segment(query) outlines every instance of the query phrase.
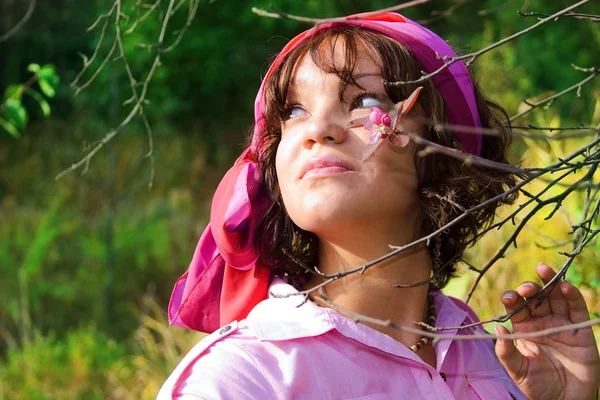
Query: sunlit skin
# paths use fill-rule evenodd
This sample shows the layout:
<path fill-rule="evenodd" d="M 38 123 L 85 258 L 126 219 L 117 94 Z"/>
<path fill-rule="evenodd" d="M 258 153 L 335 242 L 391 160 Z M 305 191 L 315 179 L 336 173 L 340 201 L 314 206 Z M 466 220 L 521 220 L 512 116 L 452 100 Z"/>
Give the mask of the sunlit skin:
<path fill-rule="evenodd" d="M 356 80 L 363 88 L 348 86 L 341 101 L 339 97 L 340 80 L 336 75 L 326 73 L 316 66 L 308 55 L 298 62 L 288 96 L 289 115 L 282 127 L 282 136 L 276 158 L 276 170 L 285 207 L 291 218 L 302 229 L 315 233 L 319 241 L 319 270 L 328 275 L 360 266 L 389 252 L 389 246 L 409 243 L 419 236 L 414 228 L 419 211 L 416 170 L 414 164 L 415 147 L 412 143 L 402 148 L 384 142 L 368 160 L 360 161 L 371 132 L 361 128 L 345 129 L 349 121 L 365 116 L 376 105 L 385 110 L 393 104 L 386 95 L 379 70 L 373 60 L 367 57 L 358 59 L 355 71 Z M 575 335 L 569 332 L 538 339 L 511 341 L 497 341 L 496 353 L 522 391 L 531 399 L 579 399 L 594 398 L 598 380 L 598 352 L 591 329 L 582 329 Z M 428 278 L 433 266 L 428 250 L 423 246 L 369 269 L 364 275 L 354 274 L 326 286 L 326 295 L 337 305 L 374 318 L 414 327 L 413 321 L 425 320 L 428 285 L 399 289 L 392 284 L 417 282 Z M 514 332 L 529 332 L 582 321 L 590 318 L 580 290 L 563 281 L 535 312 L 536 318 L 529 318 L 530 310 L 521 311 L 512 318 Z M 506 291 L 501 300 L 509 312 L 541 288 L 535 283 L 525 283 L 515 291 Z M 369 325 L 408 346 L 414 345 L 421 336 L 374 325 Z M 435 351 L 431 345 L 427 345 L 417 353 L 425 362 L 435 366 Z M 401 122 L 401 130 L 419 134 L 424 128 L 412 119 Z M 555 273 L 550 267 L 540 263 L 537 270 L 542 282 L 547 282 Z M 339 160 L 333 166 L 326 162 L 310 164 L 310 160 Z M 343 47 L 339 46 L 333 55 L 337 59 L 343 56 Z M 323 281 L 316 276 L 306 286 L 312 287 Z M 312 298 L 319 302 L 317 294 Z"/>
<path fill-rule="evenodd" d="M 363 128 L 344 129 L 349 121 L 368 115 L 372 106 L 391 107 L 392 103 L 385 92 L 379 69 L 370 58 L 359 58 L 356 68 L 357 81 L 364 89 L 349 85 L 340 102 L 338 91 L 341 83 L 337 76 L 325 73 L 314 64 L 310 57 L 303 57 L 298 66 L 286 102 L 291 106 L 290 117 L 282 127 L 282 139 L 277 151 L 276 166 L 279 183 L 287 212 L 297 225 L 316 234 L 319 239 L 319 269 L 329 274 L 359 266 L 389 252 L 389 244 L 407 244 L 415 238 L 414 223 L 419 211 L 416 170 L 414 164 L 415 147 L 411 144 L 402 148 L 385 143 L 366 161 L 360 161 L 371 133 Z M 414 320 L 422 320 L 425 312 L 427 285 L 401 290 L 392 288 L 391 283 L 408 283 L 426 279 L 430 276 L 431 262 L 427 249 L 423 246 L 369 270 L 363 276 L 353 275 L 327 286 L 327 295 L 339 305 L 376 318 L 392 320 L 399 324 L 412 325 Z M 335 157 L 349 163 L 350 171 L 333 171 L 315 176 L 301 177 L 303 165 L 309 160 L 321 157 Z M 410 347 L 420 340 L 420 335 L 377 327 L 382 331 Z M 422 126 L 413 121 L 402 122 L 402 129 L 416 133 L 422 131 Z M 435 355 L 431 347 L 420 351 L 430 364 L 435 364 Z M 308 285 L 317 284 L 320 280 L 316 279 Z M 364 96 L 365 91 L 375 95 Z"/>
<path fill-rule="evenodd" d="M 531 399 L 596 399 L 596 390 L 600 382 L 599 353 L 592 330 L 588 328 L 574 332 L 563 332 L 558 334 L 525 340 L 516 340 L 516 347 L 511 340 L 498 341 L 496 345 L 496 353 L 522 391 Z M 589 320 L 589 313 L 580 291 L 568 282 L 563 281 L 553 289 L 546 300 L 537 307 L 534 301 L 511 318 L 514 333 L 539 331 L 546 329 Z M 504 293 L 501 299 L 507 311 L 512 311 L 525 302 L 524 298 L 534 296 L 541 288 L 540 284 L 533 282 L 525 282 L 516 289 Z M 553 269 L 541 262 L 536 270 L 542 284 L 548 283 L 556 274 Z M 504 327 L 498 327 L 496 333 L 509 333 Z M 531 318 L 532 312 L 536 318 Z"/>

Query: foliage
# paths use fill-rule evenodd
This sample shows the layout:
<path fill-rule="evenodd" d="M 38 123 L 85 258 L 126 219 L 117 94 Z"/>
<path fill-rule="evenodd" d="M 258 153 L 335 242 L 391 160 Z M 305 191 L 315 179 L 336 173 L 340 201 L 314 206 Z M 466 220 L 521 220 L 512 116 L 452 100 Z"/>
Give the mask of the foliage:
<path fill-rule="evenodd" d="M 108 376 L 111 383 L 111 398 L 117 399 L 126 398 L 149 400 L 154 399 L 163 383 L 179 362 L 182 354 L 186 354 L 205 334 L 180 328 L 169 327 L 164 309 L 150 296 L 145 296 L 143 303 L 143 311 L 140 315 L 140 325 L 133 335 L 132 355 L 125 357 L 108 371 Z"/>
<path fill-rule="evenodd" d="M 10 134 L 15 137 L 19 137 L 21 132 L 26 128 L 28 120 L 28 113 L 23 103 L 24 94 L 30 96 L 39 106 L 43 115 L 47 118 L 50 114 L 50 106 L 43 95 L 44 95 L 50 98 L 54 97 L 59 80 L 55 67 L 51 65 L 47 65 L 41 66 L 37 64 L 30 64 L 26 70 L 34 75 L 24 84 L 14 84 L 10 85 L 5 89 L 3 103 L 0 103 L 0 127 Z M 34 83 L 38 84 L 42 94 L 31 87 Z"/>
<path fill-rule="evenodd" d="M 0 398 L 37 400 L 54 399 L 134 399 L 139 400 L 154 399 L 160 387 L 180 360 L 180 356 L 190 350 L 205 334 L 169 327 L 164 309 L 151 296 L 145 295 L 142 304 L 142 310 L 138 311 L 140 324 L 127 343 L 119 343 L 98 331 L 93 323 L 69 332 L 65 338 L 59 340 L 55 334 L 43 335 L 37 331 L 31 343 L 22 348 L 11 347 L 8 351 L 5 362 L 0 365 Z"/>
<path fill-rule="evenodd" d="M 148 192 L 147 137 L 138 119 L 92 160 L 87 175 L 72 174 L 55 183 L 54 176 L 79 159 L 118 122 L 129 109 L 121 106 L 131 93 L 125 71 L 113 62 L 76 99 L 68 85 L 81 70 L 80 52 L 90 57 L 98 43 L 99 31 L 86 34 L 86 28 L 110 6 L 107 2 L 41 1 L 28 24 L 0 49 L 0 87 L 4 93 L 2 118 L 16 128 L 20 141 L 0 133 L 0 398 L 151 398 L 179 357 L 197 341 L 200 335 L 167 326 L 164 310 L 174 281 L 186 268 L 200 233 L 205 226 L 214 187 L 239 152 L 252 119 L 253 100 L 269 58 L 306 24 L 261 18 L 249 11 L 252 6 L 268 9 L 271 1 L 239 2 L 201 2 L 198 14 L 179 46 L 165 56 L 150 87 L 146 111 L 155 134 L 156 176 L 153 190 Z M 545 98 L 581 80 L 583 75 L 569 65 L 600 66 L 599 33 L 593 22 L 563 18 L 476 60 L 477 77 L 488 96 L 505 106 L 511 115 L 524 106 L 523 100 Z M 482 319 L 503 313 L 498 300 L 501 291 L 533 277 L 531 268 L 541 259 L 557 267 L 565 259 L 556 252 L 570 247 L 543 249 L 569 238 L 569 226 L 581 211 L 581 198 L 573 196 L 549 222 L 537 217 L 504 259 L 487 274 L 471 303 Z M 454 0 L 442 0 L 405 12 L 414 20 L 433 19 L 428 26 L 443 36 L 462 53 L 478 49 L 536 22 L 516 15 L 517 3 L 496 1 L 468 2 L 442 18 L 431 13 L 455 5 Z M 517 123 L 556 126 L 600 123 L 599 79 L 584 87 L 580 96 L 568 95 Z M 280 1 L 275 5 L 283 11 L 299 15 L 331 17 L 397 4 L 389 1 Z M 568 277 L 582 288 L 592 311 L 600 310 L 599 242 L 576 259 Z M 136 78 L 143 79 L 153 54 L 136 44 L 155 41 L 160 24 L 159 12 L 126 37 L 125 46 Z M 536 165 L 567 154 L 573 143 L 515 140 L 513 160 Z M 488 261 L 509 230 L 493 231 L 469 252 L 468 261 L 480 264 Z M 452 294 L 463 298 L 474 276 L 468 271 L 448 288 Z M 524 11 L 551 11 L 558 7 L 539 0 L 531 0 Z M 4 21 L 14 21 L 21 5 L 1 13 Z M 37 87 L 24 87 L 32 76 L 41 77 Z M 122 10 L 129 13 L 136 0 L 127 0 Z M 184 12 L 172 25 L 182 27 Z M 48 98 L 52 98 L 52 115 L 45 116 L 49 108 Z M 124 30 L 133 22 L 124 20 Z"/>
<path fill-rule="evenodd" d="M 552 207 L 547 207 L 533 217 L 525 229 L 519 236 L 516 244 L 501 261 L 484 276 L 481 286 L 474 293 L 471 305 L 482 319 L 493 318 L 504 313 L 503 307 L 499 300 L 501 294 L 508 288 L 514 288 L 525 280 L 540 282 L 535 273 L 535 266 L 542 261 L 555 268 L 562 266 L 566 259 L 560 252 L 573 250 L 574 236 L 571 232 L 571 226 L 582 219 L 584 192 L 575 193 L 564 202 L 560 212 L 554 215 L 549 221 L 546 218 Z M 567 279 L 582 290 L 592 316 L 598 318 L 600 307 L 600 273 L 598 266 L 600 259 L 600 241 L 596 240 L 594 244 L 587 247 L 568 271 Z M 543 140 L 541 141 L 525 140 L 526 151 L 520 156 L 524 167 L 547 164 L 553 160 L 564 157 L 585 143 L 585 138 L 566 141 Z M 498 243 L 506 243 L 515 224 L 509 224 L 500 230 L 491 231 L 468 252 L 467 259 L 472 264 L 481 266 L 493 257 L 498 248 Z M 450 294 L 463 299 L 476 276 L 472 271 L 466 271 L 462 277 L 454 281 L 448 289 Z M 550 113 L 539 113 L 532 122 L 539 126 L 561 126 L 560 118 Z M 513 206 L 503 209 L 498 217 L 505 217 L 520 206 L 526 199 L 521 198 Z M 526 189 L 534 193 L 545 187 L 545 182 L 535 180 Z M 546 197 L 557 195 L 565 187 L 553 187 L 546 193 Z M 594 107 L 596 114 L 591 117 L 595 120 L 600 119 L 600 107 Z M 600 344 L 600 327 L 595 326 L 594 331 Z M 575 182 L 582 174 L 570 176 L 570 182 Z M 595 101 L 600 106 L 600 98 Z"/>
<path fill-rule="evenodd" d="M 206 208 L 201 201 L 192 202 L 194 186 L 187 183 L 198 179 L 206 183 L 212 170 L 190 171 L 186 160 L 195 158 L 201 163 L 200 151 L 188 144 L 189 158 L 180 157 L 186 145 L 179 139 L 156 142 L 165 146 L 158 159 L 170 165 L 169 172 L 160 178 L 152 195 L 148 193 L 144 182 L 134 186 L 129 185 L 126 177 L 135 169 L 144 145 L 142 139 L 130 140 L 126 146 L 129 160 L 124 155 L 118 175 L 123 178 L 103 192 L 105 170 L 102 165 L 86 178 L 51 184 L 53 171 L 43 165 L 59 165 L 62 157 L 46 142 L 57 143 L 51 136 L 40 140 L 25 137 L 21 140 L 26 146 L 33 146 L 35 151 L 14 152 L 2 157 L 19 161 L 20 168 L 0 171 L 0 182 L 8 182 L 0 216 L 0 264 L 2 303 L 0 322 L 5 340 L 19 343 L 30 336 L 32 325 L 43 332 L 64 332 L 84 322 L 96 321 L 98 328 L 119 338 L 125 338 L 137 325 L 133 312 L 142 293 L 150 286 L 158 287 L 158 294 L 164 303 L 182 266 L 189 262 L 189 252 L 202 226 Z M 28 182 L 50 182 L 31 195 Z M 107 299 L 108 264 L 114 271 L 113 282 Z M 113 188 L 119 200 L 117 207 L 108 207 L 113 198 Z M 115 304 L 111 315 L 107 315 L 107 300 Z M 61 123 L 55 129 L 67 129 L 70 123 Z M 109 233 L 112 238 L 112 246 L 107 243 Z M 79 187 L 78 192 L 71 189 L 76 183 Z M 18 188 L 8 185 L 21 182 Z"/>
<path fill-rule="evenodd" d="M 122 345 L 100 333 L 93 325 L 69 332 L 64 339 L 58 339 L 55 334 L 43 335 L 38 332 L 30 344 L 22 348 L 10 347 L 4 363 L 0 364 L 0 398 L 19 400 L 72 399 L 105 399 L 108 385 L 107 371 L 126 355 L 127 349 Z"/>

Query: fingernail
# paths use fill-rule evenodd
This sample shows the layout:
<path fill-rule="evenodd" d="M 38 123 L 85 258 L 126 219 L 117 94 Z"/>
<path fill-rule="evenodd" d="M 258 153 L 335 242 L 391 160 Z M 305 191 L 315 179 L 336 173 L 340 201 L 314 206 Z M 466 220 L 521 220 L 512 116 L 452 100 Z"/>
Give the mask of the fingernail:
<path fill-rule="evenodd" d="M 512 292 L 506 292 L 502 294 L 502 299 L 510 300 L 514 300 L 515 298 L 515 294 Z"/>
<path fill-rule="evenodd" d="M 534 284 L 530 282 L 526 282 L 521 285 L 521 287 L 531 288 L 535 288 L 535 285 Z"/>
<path fill-rule="evenodd" d="M 497 325 L 494 329 L 496 336 L 499 336 L 501 334 L 500 331 L 499 327 Z M 498 343 L 502 343 L 503 339 L 502 339 L 498 337 L 496 339 Z"/>

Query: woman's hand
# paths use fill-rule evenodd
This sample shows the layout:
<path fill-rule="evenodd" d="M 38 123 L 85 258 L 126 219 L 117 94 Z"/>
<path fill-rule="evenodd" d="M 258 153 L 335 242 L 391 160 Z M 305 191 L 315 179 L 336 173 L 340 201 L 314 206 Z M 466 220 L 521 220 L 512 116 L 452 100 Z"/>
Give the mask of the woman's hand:
<path fill-rule="evenodd" d="M 567 331 L 540 337 L 516 340 L 498 340 L 495 347 L 496 353 L 512 378 L 529 399 L 594 399 L 599 382 L 599 372 L 600 364 L 598 350 L 591 327 L 576 331 Z M 511 319 L 514 333 L 532 332 L 589 320 L 589 314 L 581 292 L 566 280 L 558 283 L 537 309 L 538 301 L 534 301 L 514 315 Z M 507 311 L 511 312 L 524 303 L 524 298 L 531 297 L 542 288 L 538 283 L 525 282 L 516 289 L 505 292 L 501 299 Z M 537 268 L 537 273 L 544 283 L 548 282 L 556 275 L 555 271 L 545 264 L 540 263 Z M 496 334 L 505 334 L 510 333 L 502 326 L 497 326 Z"/>

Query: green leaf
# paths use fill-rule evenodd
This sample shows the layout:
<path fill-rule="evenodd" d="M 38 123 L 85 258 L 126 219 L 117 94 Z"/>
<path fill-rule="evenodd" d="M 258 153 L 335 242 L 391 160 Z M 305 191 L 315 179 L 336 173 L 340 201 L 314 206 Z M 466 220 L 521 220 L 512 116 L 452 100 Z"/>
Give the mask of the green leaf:
<path fill-rule="evenodd" d="M 0 117 L 0 126 L 4 129 L 10 134 L 16 138 L 20 138 L 20 134 L 18 130 L 11 124 L 7 121 Z"/>
<path fill-rule="evenodd" d="M 48 64 L 46 65 L 45 65 L 39 70 L 38 75 L 41 79 L 47 80 L 53 84 L 58 84 L 59 80 L 55 67 L 52 65 Z"/>
<path fill-rule="evenodd" d="M 4 104 L 4 111 L 3 115 L 7 120 L 10 123 L 16 127 L 17 129 L 22 130 L 26 127 L 27 121 L 27 113 L 25 109 L 22 105 L 20 100 L 14 99 L 7 99 Z"/>
<path fill-rule="evenodd" d="M 41 79 L 38 81 L 40 88 L 45 95 L 51 98 L 55 96 L 55 89 L 46 81 Z"/>
<path fill-rule="evenodd" d="M 27 70 L 32 73 L 38 73 L 40 69 L 40 65 L 35 63 L 32 63 L 28 65 Z"/>
<path fill-rule="evenodd" d="M 40 106 L 44 115 L 44 116 L 48 117 L 51 113 L 50 106 L 40 93 L 32 89 L 29 89 L 26 93 L 28 94 L 36 100 Z"/>
<path fill-rule="evenodd" d="M 20 100 L 21 93 L 23 88 L 23 84 L 10 84 L 5 90 L 4 95 L 4 99 L 7 100 L 13 98 L 19 99 Z"/>
<path fill-rule="evenodd" d="M 50 97 L 54 97 L 56 93 L 56 89 L 58 86 L 60 79 L 56 72 L 54 66 L 50 65 L 44 65 L 37 74 L 38 76 L 38 82 L 42 91 L 46 96 Z"/>

